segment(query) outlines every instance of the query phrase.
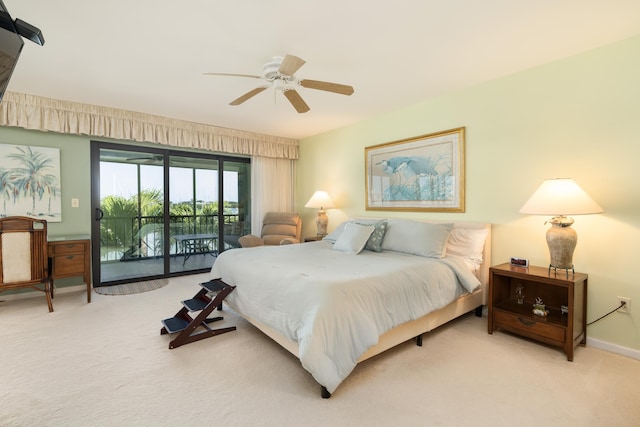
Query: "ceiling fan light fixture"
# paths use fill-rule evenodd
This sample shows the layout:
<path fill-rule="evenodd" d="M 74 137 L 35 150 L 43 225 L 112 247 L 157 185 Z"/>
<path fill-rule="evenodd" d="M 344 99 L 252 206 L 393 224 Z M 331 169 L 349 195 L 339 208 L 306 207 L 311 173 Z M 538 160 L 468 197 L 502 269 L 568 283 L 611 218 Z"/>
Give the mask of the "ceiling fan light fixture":
<path fill-rule="evenodd" d="M 354 91 L 351 86 L 328 82 L 298 78 L 294 75 L 306 62 L 302 59 L 293 55 L 286 55 L 285 57 L 279 56 L 275 56 L 263 66 L 262 75 L 255 75 L 228 73 L 204 73 L 207 75 L 216 75 L 257 78 L 266 82 L 229 103 L 234 107 L 243 103 L 269 88 L 274 88 L 274 94 L 278 91 L 282 92 L 298 113 L 303 113 L 309 111 L 309 107 L 296 90 L 301 87 L 346 95 L 351 95 Z"/>
<path fill-rule="evenodd" d="M 298 87 L 298 82 L 294 79 L 276 79 L 271 83 L 274 90 L 277 90 L 283 92 L 294 90 Z"/>

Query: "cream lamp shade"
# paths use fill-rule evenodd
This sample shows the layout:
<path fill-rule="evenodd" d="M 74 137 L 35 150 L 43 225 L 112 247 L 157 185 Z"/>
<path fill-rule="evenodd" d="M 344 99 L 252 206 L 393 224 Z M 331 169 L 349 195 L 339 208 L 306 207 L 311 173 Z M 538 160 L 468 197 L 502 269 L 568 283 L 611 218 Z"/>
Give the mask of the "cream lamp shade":
<path fill-rule="evenodd" d="M 317 228 L 317 237 L 320 239 L 327 235 L 328 218 L 324 209 L 327 208 L 334 208 L 335 204 L 327 192 L 318 190 L 320 191 L 316 191 L 305 205 L 306 208 L 317 208 L 319 209 L 316 222 Z"/>
<path fill-rule="evenodd" d="M 604 211 L 582 188 L 571 179 L 558 178 L 544 181 L 519 211 L 524 214 L 543 215 L 552 215 L 551 226 L 546 233 L 546 238 L 550 254 L 550 261 L 549 268 L 562 269 L 574 271 L 572 258 L 577 241 L 577 234 L 571 226 L 574 220 L 566 215 L 579 215 L 600 213 Z"/>

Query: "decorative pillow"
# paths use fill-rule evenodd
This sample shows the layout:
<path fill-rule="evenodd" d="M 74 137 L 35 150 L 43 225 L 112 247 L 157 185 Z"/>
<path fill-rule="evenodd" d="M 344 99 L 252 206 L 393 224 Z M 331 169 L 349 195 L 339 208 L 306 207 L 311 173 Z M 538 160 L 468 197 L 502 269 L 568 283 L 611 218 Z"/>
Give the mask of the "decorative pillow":
<path fill-rule="evenodd" d="M 446 248 L 446 252 L 447 256 L 455 256 L 464 258 L 477 271 L 483 260 L 482 256 L 485 242 L 489 230 L 485 228 L 481 229 L 476 229 L 454 228 L 449 237 Z"/>
<path fill-rule="evenodd" d="M 382 252 L 382 243 L 389 223 L 385 220 L 379 221 L 374 224 L 362 223 L 358 220 L 356 220 L 355 224 L 368 225 L 373 225 L 375 228 L 373 232 L 369 238 L 365 246 L 365 250 L 370 250 L 376 252 Z"/>
<path fill-rule="evenodd" d="M 400 252 L 415 255 L 434 258 L 443 258 L 446 254 L 446 246 L 449 235 L 453 227 L 453 223 L 432 223 L 407 220 L 389 220 L 388 228 L 382 244 L 382 250 Z"/>
<path fill-rule="evenodd" d="M 352 219 L 342 222 L 334 231 L 323 238 L 323 240 L 335 243 L 340 236 L 343 232 L 346 225 L 350 223 L 356 223 L 366 225 L 374 225 L 381 221 L 380 219 L 375 219 L 359 218 L 357 219 Z"/>
<path fill-rule="evenodd" d="M 362 225 L 354 223 L 347 223 L 344 228 L 344 230 L 340 236 L 334 244 L 332 249 L 355 254 L 360 253 L 364 248 L 370 236 L 376 228 L 371 225 Z"/>

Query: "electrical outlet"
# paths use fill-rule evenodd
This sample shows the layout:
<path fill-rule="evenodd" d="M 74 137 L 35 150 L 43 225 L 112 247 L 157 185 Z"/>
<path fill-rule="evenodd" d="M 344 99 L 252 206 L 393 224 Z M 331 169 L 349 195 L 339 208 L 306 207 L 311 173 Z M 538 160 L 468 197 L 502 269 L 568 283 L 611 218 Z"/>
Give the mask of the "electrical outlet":
<path fill-rule="evenodd" d="M 79 199 L 77 198 L 72 198 L 71 201 L 71 207 L 74 208 L 78 208 L 79 206 Z"/>
<path fill-rule="evenodd" d="M 618 303 L 619 305 L 623 303 L 624 301 L 625 305 L 618 309 L 617 312 L 627 314 L 631 313 L 630 312 L 630 303 L 631 299 L 626 297 L 622 297 L 618 296 L 617 299 L 618 299 Z"/>

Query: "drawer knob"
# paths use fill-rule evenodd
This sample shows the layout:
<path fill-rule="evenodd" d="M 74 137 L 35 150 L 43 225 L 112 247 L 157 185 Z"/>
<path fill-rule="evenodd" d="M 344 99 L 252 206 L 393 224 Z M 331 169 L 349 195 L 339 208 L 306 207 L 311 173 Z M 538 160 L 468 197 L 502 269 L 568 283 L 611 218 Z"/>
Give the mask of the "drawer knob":
<path fill-rule="evenodd" d="M 524 318 L 518 316 L 518 321 L 522 324 L 529 327 L 533 326 L 537 323 L 533 320 L 532 320 Z"/>
<path fill-rule="evenodd" d="M 70 255 L 66 257 L 68 260 L 71 260 L 75 257 L 72 255 Z"/>

